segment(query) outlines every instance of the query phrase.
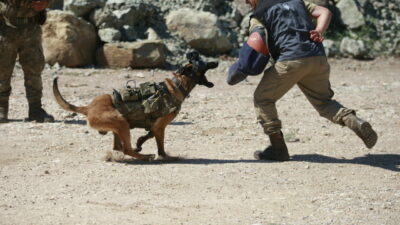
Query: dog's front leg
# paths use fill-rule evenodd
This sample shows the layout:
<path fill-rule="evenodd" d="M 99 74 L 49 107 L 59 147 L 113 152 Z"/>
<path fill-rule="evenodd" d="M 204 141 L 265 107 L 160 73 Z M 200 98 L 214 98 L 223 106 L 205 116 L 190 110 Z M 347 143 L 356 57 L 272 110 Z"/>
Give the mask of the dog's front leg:
<path fill-rule="evenodd" d="M 176 117 L 177 113 L 173 112 L 163 117 L 158 118 L 154 124 L 151 130 L 151 131 L 154 135 L 156 140 L 158 151 L 158 155 L 165 159 L 168 158 L 170 158 L 171 157 L 167 155 L 164 149 L 164 145 L 165 129 L 168 124 Z"/>
<path fill-rule="evenodd" d="M 154 137 L 154 135 L 151 131 L 149 132 L 144 136 L 139 137 L 136 144 L 136 152 L 140 152 L 142 149 L 142 145 L 149 139 Z"/>

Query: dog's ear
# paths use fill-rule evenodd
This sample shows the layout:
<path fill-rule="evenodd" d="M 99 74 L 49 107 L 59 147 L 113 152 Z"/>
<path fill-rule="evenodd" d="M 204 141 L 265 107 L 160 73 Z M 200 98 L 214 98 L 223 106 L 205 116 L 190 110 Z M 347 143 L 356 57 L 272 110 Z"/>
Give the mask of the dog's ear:
<path fill-rule="evenodd" d="M 208 62 L 207 65 L 207 69 L 214 69 L 218 67 L 219 63 L 217 62 Z"/>

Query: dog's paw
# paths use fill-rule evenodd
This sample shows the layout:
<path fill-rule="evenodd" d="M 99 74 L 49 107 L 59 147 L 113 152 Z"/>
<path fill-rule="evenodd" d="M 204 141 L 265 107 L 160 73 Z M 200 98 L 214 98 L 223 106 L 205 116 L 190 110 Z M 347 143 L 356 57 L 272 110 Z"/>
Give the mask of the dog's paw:
<path fill-rule="evenodd" d="M 148 161 L 151 162 L 155 160 L 156 156 L 154 154 L 150 154 L 148 158 Z"/>

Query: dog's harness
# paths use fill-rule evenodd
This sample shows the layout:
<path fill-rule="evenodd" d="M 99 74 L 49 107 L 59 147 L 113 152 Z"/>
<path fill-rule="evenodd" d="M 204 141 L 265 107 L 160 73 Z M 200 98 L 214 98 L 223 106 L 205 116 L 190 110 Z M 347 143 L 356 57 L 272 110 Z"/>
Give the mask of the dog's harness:
<path fill-rule="evenodd" d="M 143 83 L 136 87 L 136 83 L 133 87 L 129 84 L 133 81 L 128 81 L 126 87 L 120 91 L 114 90 L 112 95 L 113 103 L 116 108 L 124 117 L 128 122 L 131 129 L 135 127 L 141 128 L 145 128 L 146 130 L 150 130 L 157 118 L 164 116 L 173 112 L 179 113 L 182 102 L 169 92 L 164 82 L 159 83 L 149 82 Z M 173 78 L 173 81 L 185 98 L 189 93 L 181 84 L 180 80 Z"/>

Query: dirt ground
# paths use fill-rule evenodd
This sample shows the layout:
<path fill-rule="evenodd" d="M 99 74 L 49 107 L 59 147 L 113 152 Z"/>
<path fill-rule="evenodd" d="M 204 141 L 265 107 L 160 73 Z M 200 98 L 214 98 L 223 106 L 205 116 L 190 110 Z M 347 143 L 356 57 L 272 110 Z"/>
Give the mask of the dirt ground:
<path fill-rule="evenodd" d="M 236 224 L 240 225 L 299 224 L 374 224 L 398 225 L 400 217 L 400 59 L 379 59 L 372 61 L 330 60 L 332 67 L 331 80 L 336 99 L 346 106 L 357 110 L 359 116 L 370 121 L 379 136 L 378 144 L 371 150 L 365 148 L 360 140 L 350 131 L 321 118 L 308 102 L 296 86 L 277 104 L 292 160 L 282 163 L 253 160 L 253 152 L 267 147 L 268 141 L 256 121 L 252 100 L 252 94 L 260 77 L 253 77 L 236 86 L 228 86 L 225 82 L 226 67 L 232 62 L 221 62 L 220 68 L 208 73 L 208 78 L 216 84 L 214 88 L 196 87 L 184 104 L 180 114 L 166 130 L 166 151 L 172 155 L 183 157 L 181 161 L 166 163 L 158 161 L 150 163 L 139 161 L 113 153 L 114 162 L 105 160 L 112 150 L 112 134 L 102 136 L 87 126 L 84 117 L 63 111 L 55 102 L 51 91 L 52 75 L 58 73 L 61 92 L 68 101 L 77 105 L 87 105 L 96 94 L 111 93 L 113 88 L 121 88 L 129 78 L 140 82 L 151 80 L 158 81 L 171 76 L 171 71 L 73 69 L 48 68 L 43 72 L 44 94 L 43 100 L 45 109 L 54 115 L 57 121 L 49 124 L 32 123 L 22 121 L 28 115 L 21 69 L 16 67 L 12 81 L 13 91 L 10 102 L 10 123 L 0 125 L 0 224 L 133 224 L 138 225 L 151 224 Z M 156 153 L 155 140 L 150 140 L 144 146 L 143 153 Z M 141 130 L 132 130 L 132 141 L 145 133 Z"/>

